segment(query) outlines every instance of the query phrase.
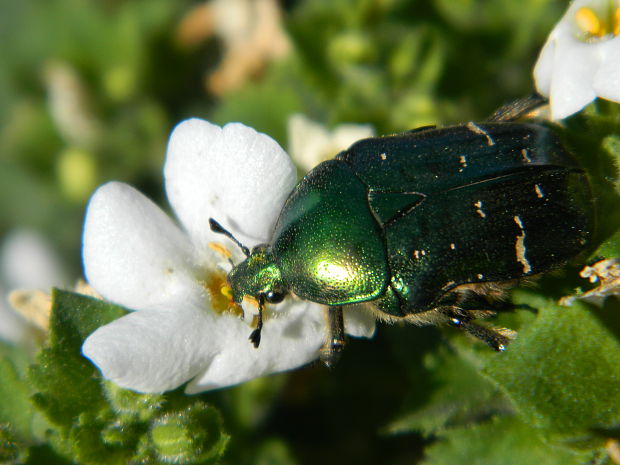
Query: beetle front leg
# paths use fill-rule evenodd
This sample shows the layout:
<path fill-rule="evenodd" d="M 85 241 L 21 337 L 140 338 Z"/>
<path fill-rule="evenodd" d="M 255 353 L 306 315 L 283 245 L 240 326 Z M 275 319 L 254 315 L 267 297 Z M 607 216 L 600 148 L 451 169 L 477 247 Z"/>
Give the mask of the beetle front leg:
<path fill-rule="evenodd" d="M 257 327 L 252 332 L 249 337 L 249 339 L 252 344 L 254 348 L 258 348 L 260 344 L 261 338 L 261 333 L 263 325 L 263 313 L 265 302 L 265 298 L 262 294 L 259 298 L 259 309 L 257 317 Z"/>
<path fill-rule="evenodd" d="M 342 306 L 334 306 L 325 308 L 327 323 L 326 339 L 320 351 L 320 360 L 327 368 L 333 368 L 339 360 L 345 345 L 345 336 Z"/>

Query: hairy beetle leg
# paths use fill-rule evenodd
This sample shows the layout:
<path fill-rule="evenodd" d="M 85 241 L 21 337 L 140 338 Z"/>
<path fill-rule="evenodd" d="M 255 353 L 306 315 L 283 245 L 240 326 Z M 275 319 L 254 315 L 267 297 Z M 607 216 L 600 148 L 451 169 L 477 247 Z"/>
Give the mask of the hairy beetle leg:
<path fill-rule="evenodd" d="M 320 360 L 327 368 L 333 368 L 339 360 L 345 345 L 345 337 L 343 316 L 342 307 L 338 306 L 326 307 L 327 329 L 326 340 L 320 350 Z"/>
<path fill-rule="evenodd" d="M 530 113 L 547 104 L 548 104 L 548 99 L 537 93 L 535 93 L 527 97 L 519 99 L 501 107 L 497 110 L 488 118 L 487 122 L 511 122 L 527 116 Z"/>
<path fill-rule="evenodd" d="M 516 338 L 516 332 L 505 328 L 501 328 L 482 326 L 472 322 L 475 317 L 486 317 L 495 312 L 486 311 L 466 310 L 455 307 L 445 307 L 440 310 L 448 319 L 449 324 L 459 329 L 464 331 L 482 341 L 492 348 L 497 351 L 504 351 L 510 342 Z"/>

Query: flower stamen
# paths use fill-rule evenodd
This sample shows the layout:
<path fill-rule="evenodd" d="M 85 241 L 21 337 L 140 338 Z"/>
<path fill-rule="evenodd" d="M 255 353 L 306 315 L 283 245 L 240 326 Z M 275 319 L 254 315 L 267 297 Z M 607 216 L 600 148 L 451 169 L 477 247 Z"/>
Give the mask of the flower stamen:
<path fill-rule="evenodd" d="M 590 36 L 601 37 L 605 35 L 606 31 L 604 26 L 594 11 L 588 7 L 581 7 L 575 14 L 575 22 L 579 29 Z"/>
<path fill-rule="evenodd" d="M 231 259 L 232 257 L 232 253 L 225 247 L 219 243 L 215 242 L 210 242 L 206 245 L 211 249 L 222 256 L 227 259 Z"/>
<path fill-rule="evenodd" d="M 575 12 L 574 19 L 574 23 L 577 28 L 579 38 L 587 42 L 594 40 L 599 40 L 609 36 L 616 36 L 620 34 L 620 6 L 615 2 L 609 2 L 606 9 L 599 8 L 597 9 L 586 6 L 580 8 Z"/>
<path fill-rule="evenodd" d="M 226 312 L 242 318 L 244 314 L 242 307 L 233 300 L 232 295 L 232 290 L 228 284 L 226 276 L 223 272 L 216 271 L 214 272 L 210 272 L 202 283 L 208 294 L 212 309 L 217 313 L 221 314 Z"/>

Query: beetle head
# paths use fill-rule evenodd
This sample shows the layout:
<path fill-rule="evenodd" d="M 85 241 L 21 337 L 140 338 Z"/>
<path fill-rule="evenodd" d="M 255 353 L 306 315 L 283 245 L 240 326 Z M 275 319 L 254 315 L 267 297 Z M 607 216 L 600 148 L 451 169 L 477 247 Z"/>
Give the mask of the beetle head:
<path fill-rule="evenodd" d="M 234 302 L 240 303 L 246 295 L 254 297 L 260 301 L 264 300 L 270 303 L 279 303 L 284 299 L 286 292 L 282 284 L 280 270 L 275 262 L 274 258 L 267 245 L 256 246 L 251 252 L 227 230 L 216 221 L 210 217 L 209 222 L 211 230 L 217 233 L 222 234 L 231 239 L 242 251 L 246 255 L 246 259 L 233 267 L 228 276 L 229 284 L 232 290 Z"/>
<path fill-rule="evenodd" d="M 267 245 L 259 245 L 253 249 L 249 256 L 242 262 L 233 267 L 228 276 L 228 280 L 232 290 L 233 298 L 236 302 L 241 302 L 244 296 L 247 295 L 258 298 L 263 297 L 267 302 L 276 303 L 281 302 L 285 295 L 280 270 L 275 262 L 274 258 Z"/>

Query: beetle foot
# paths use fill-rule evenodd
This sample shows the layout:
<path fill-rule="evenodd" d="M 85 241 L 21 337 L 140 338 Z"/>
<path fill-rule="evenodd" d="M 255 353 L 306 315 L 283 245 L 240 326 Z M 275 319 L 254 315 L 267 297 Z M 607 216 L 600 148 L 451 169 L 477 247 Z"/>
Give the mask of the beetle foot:
<path fill-rule="evenodd" d="M 516 338 L 517 333 L 515 331 L 505 328 L 501 328 L 481 326 L 466 320 L 460 320 L 457 318 L 452 318 L 451 323 L 456 327 L 484 342 L 496 351 L 503 352 L 511 341 Z"/>
<path fill-rule="evenodd" d="M 484 310 L 466 310 L 456 307 L 443 307 L 442 311 L 446 316 L 449 324 L 475 337 L 485 343 L 496 351 L 504 351 L 510 342 L 518 336 L 516 332 L 507 328 L 501 328 L 490 326 L 482 326 L 472 322 L 476 318 L 484 318 L 492 315 L 496 313 Z"/>
<path fill-rule="evenodd" d="M 261 338 L 261 330 L 257 328 L 258 329 L 253 330 L 249 337 L 249 339 L 252 344 L 255 348 L 258 348 L 260 344 Z"/>
<path fill-rule="evenodd" d="M 327 342 L 321 347 L 319 357 L 324 366 L 330 369 L 334 368 L 339 361 L 345 345 L 345 341 L 332 339 L 331 341 Z"/>

